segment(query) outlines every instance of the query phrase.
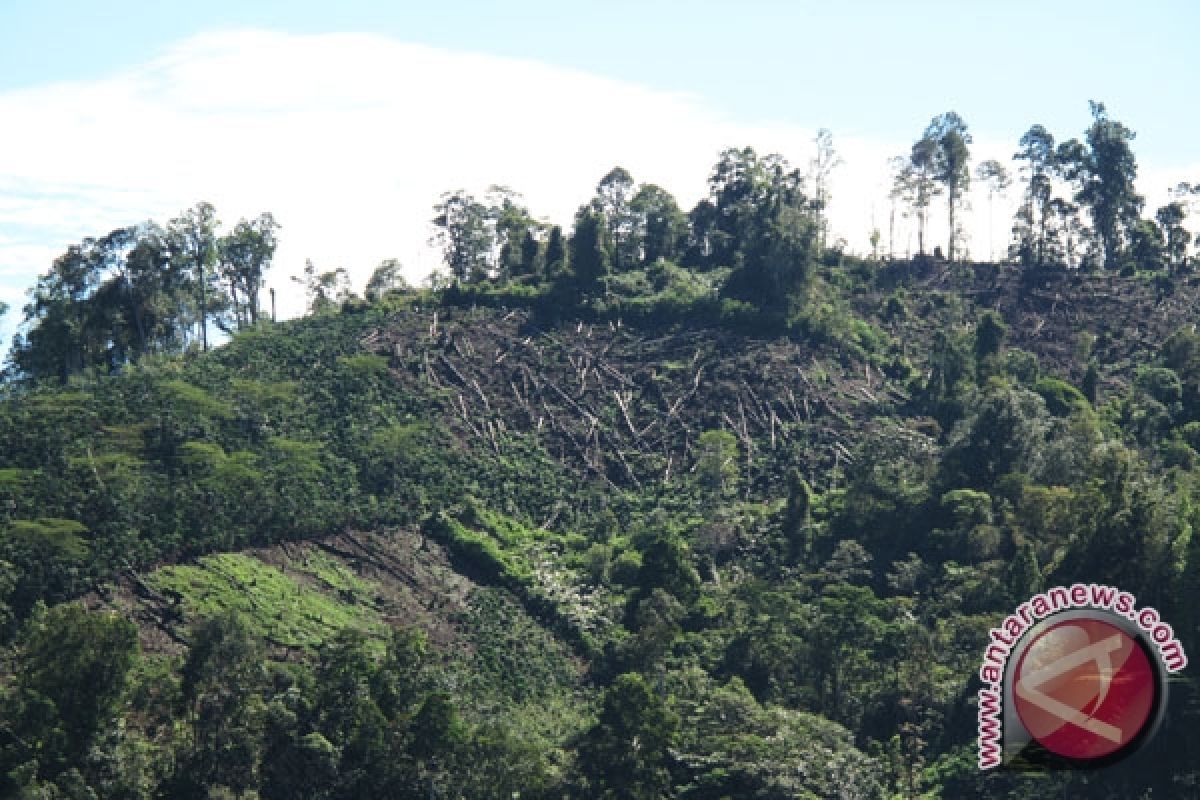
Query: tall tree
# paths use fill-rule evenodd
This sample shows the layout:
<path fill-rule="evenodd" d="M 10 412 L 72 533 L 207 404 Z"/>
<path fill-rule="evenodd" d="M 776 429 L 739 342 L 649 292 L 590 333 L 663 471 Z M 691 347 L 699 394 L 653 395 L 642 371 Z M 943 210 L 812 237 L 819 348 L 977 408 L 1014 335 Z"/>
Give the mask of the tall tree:
<path fill-rule="evenodd" d="M 529 276 L 538 276 L 542 271 L 543 266 L 542 257 L 542 244 L 532 229 L 528 229 L 525 233 L 520 245 L 520 275 Z"/>
<path fill-rule="evenodd" d="M 440 202 L 434 206 L 435 216 L 432 223 L 438 228 L 429 243 L 442 247 L 445 262 L 454 281 L 462 283 L 479 281 L 488 278 L 488 262 L 494 242 L 494 237 L 489 225 L 489 208 L 463 189 L 443 194 Z"/>
<path fill-rule="evenodd" d="M 24 309 L 26 332 L 15 341 L 11 358 L 18 371 L 36 378 L 55 377 L 64 382 L 72 374 L 82 369 L 90 359 L 87 350 L 85 325 L 87 314 L 85 302 L 99 282 L 96 260 L 91 255 L 93 240 L 86 240 L 83 244 L 71 246 L 53 262 L 49 271 L 39 278 Z"/>
<path fill-rule="evenodd" d="M 1106 267 L 1115 269 L 1120 263 L 1123 249 L 1130 240 L 1139 219 L 1144 200 L 1136 191 L 1137 163 L 1130 144 L 1136 134 L 1121 123 L 1110 118 L 1103 103 L 1089 101 L 1093 122 L 1086 134 L 1087 147 L 1078 166 L 1080 187 L 1075 199 L 1090 210 L 1094 228 L 1103 248 L 1103 260 Z"/>
<path fill-rule="evenodd" d="M 551 281 L 560 280 L 569 269 L 567 249 L 561 226 L 553 226 L 550 231 L 547 240 L 544 257 L 544 269 L 547 279 Z"/>
<path fill-rule="evenodd" d="M 228 289 L 238 330 L 257 323 L 260 310 L 259 297 L 263 283 L 263 275 L 269 267 L 277 246 L 276 230 L 280 227 L 271 213 L 264 213 L 252 220 L 241 219 L 229 234 L 220 238 L 217 244 L 220 257 L 221 274 Z"/>
<path fill-rule="evenodd" d="M 923 137 L 912 146 L 909 156 L 894 177 L 893 193 L 904 201 L 916 215 L 918 227 L 918 254 L 925 255 L 925 234 L 928 218 L 928 210 L 934 197 L 941 193 L 937 178 L 936 156 L 937 144 L 932 138 Z"/>
<path fill-rule="evenodd" d="M 505 281 L 523 273 L 523 247 L 525 239 L 538 225 L 523 203 L 520 194 L 504 186 L 492 186 L 487 197 L 487 218 L 493 232 L 492 247 L 493 273 L 498 280 Z"/>
<path fill-rule="evenodd" d="M 608 237 L 612 244 L 612 265 L 615 272 L 630 269 L 638 263 L 641 249 L 637 234 L 636 215 L 632 207 L 635 186 L 632 176 L 625 168 L 618 166 L 605 175 L 598 184 L 592 203 L 593 210 L 604 215 L 606 221 Z"/>
<path fill-rule="evenodd" d="M 208 350 L 207 325 L 211 311 L 219 309 L 219 303 L 214 303 L 214 265 L 218 256 L 217 245 L 217 229 L 219 225 L 215 209 L 210 203 L 201 202 L 168 223 L 167 238 L 173 260 L 177 261 L 179 268 L 192 275 L 193 285 L 197 288 L 198 306 L 197 321 L 199 325 L 203 350 Z"/>
<path fill-rule="evenodd" d="M 714 211 L 708 241 L 713 263 L 734 267 L 723 289 L 726 295 L 777 312 L 786 311 L 794 296 L 806 286 L 816 255 L 816 230 L 812 204 L 803 191 L 803 176 L 779 155 L 771 154 L 760 159 L 751 147 L 740 150 L 730 149 L 723 152 L 710 178 L 710 190 Z"/>
<path fill-rule="evenodd" d="M 931 142 L 933 178 L 945 187 L 947 198 L 949 230 L 947 256 L 951 262 L 955 257 L 955 244 L 962 236 L 956 221 L 956 213 L 961 203 L 964 192 L 969 188 L 970 178 L 969 162 L 970 158 L 969 146 L 973 141 L 966 124 L 956 112 L 950 111 L 937 116 L 931 121 L 922 138 Z"/>
<path fill-rule="evenodd" d="M 611 270 L 612 260 L 612 247 L 605 215 L 585 205 L 576 214 L 574 230 L 569 242 L 569 261 L 574 280 L 574 287 L 581 300 L 595 294 Z"/>
<path fill-rule="evenodd" d="M 1167 246 L 1163 232 L 1154 220 L 1139 219 L 1128 233 L 1128 252 L 1134 265 L 1139 269 L 1152 272 L 1161 270 L 1169 265 Z"/>
<path fill-rule="evenodd" d="M 1187 208 L 1184 203 L 1176 199 L 1159 208 L 1154 216 L 1161 230 L 1161 234 L 1165 241 L 1166 257 L 1171 268 L 1176 271 L 1182 270 L 1187 262 L 1187 251 L 1193 236 L 1184 225 L 1187 215 Z"/>
<path fill-rule="evenodd" d="M 895 258 L 896 254 L 895 245 L 895 227 L 897 206 L 898 202 L 903 202 L 906 206 L 901 208 L 901 216 L 907 218 L 911 209 L 909 186 L 907 178 L 908 160 L 907 156 L 894 156 L 888 160 L 891 187 L 888 194 L 889 204 L 889 219 L 888 250 L 889 258 Z"/>
<path fill-rule="evenodd" d="M 985 183 L 988 189 L 989 254 L 990 260 L 995 260 L 993 214 L 993 199 L 997 194 L 1002 196 L 1011 184 L 1011 180 L 1008 170 L 997 159 L 988 159 L 978 165 L 975 175 L 977 179 Z"/>
<path fill-rule="evenodd" d="M 687 219 L 670 193 L 655 184 L 643 184 L 629 205 L 636 218 L 636 223 L 642 244 L 642 264 L 649 265 L 661 259 L 672 261 L 682 254 L 688 231 Z"/>
<path fill-rule="evenodd" d="M 834 148 L 832 132 L 828 129 L 820 128 L 814 138 L 815 154 L 810 162 L 809 175 L 813 183 L 813 201 L 817 224 L 818 246 L 822 252 L 828 244 L 828 228 L 827 209 L 831 198 L 829 186 L 829 180 L 833 171 L 844 163 Z"/>
<path fill-rule="evenodd" d="M 131 304 L 136 311 L 135 320 L 141 344 L 139 352 L 180 352 L 186 346 L 187 328 L 194 304 L 189 276 L 177 260 L 173 260 L 165 231 L 153 222 L 139 227 L 137 241 L 126 257 L 124 275 Z"/>
<path fill-rule="evenodd" d="M 707 238 L 713 263 L 724 266 L 735 266 L 753 256 L 752 250 L 765 246 L 763 234 L 773 214 L 786 205 L 807 205 L 802 192 L 803 177 L 780 156 L 771 154 L 761 159 L 752 147 L 740 149 L 731 148 L 723 151 L 709 178 L 710 197 L 715 210 Z"/>
<path fill-rule="evenodd" d="M 716 234 L 717 210 L 714 202 L 708 198 L 702 198 L 688 213 L 688 236 L 683 258 L 683 265 L 699 269 L 705 269 L 718 265 L 715 258 L 716 250 L 715 242 Z"/>
<path fill-rule="evenodd" d="M 1022 137 L 1019 143 L 1020 149 L 1014 154 L 1013 159 L 1024 162 L 1021 170 L 1027 182 L 1023 202 L 1018 211 L 1014 232 L 1017 240 L 1015 245 L 1018 257 L 1023 264 L 1045 264 L 1050 221 L 1052 213 L 1051 204 L 1054 177 L 1057 163 L 1054 136 L 1041 125 L 1033 125 Z"/>

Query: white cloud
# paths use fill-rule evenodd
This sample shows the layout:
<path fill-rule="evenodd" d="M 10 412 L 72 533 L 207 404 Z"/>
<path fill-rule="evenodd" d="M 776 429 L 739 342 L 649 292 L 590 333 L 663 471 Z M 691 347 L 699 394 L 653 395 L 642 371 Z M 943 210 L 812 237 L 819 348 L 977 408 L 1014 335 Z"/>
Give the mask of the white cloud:
<path fill-rule="evenodd" d="M 19 122 L 0 126 L 0 281 L 10 302 L 44 270 L 53 254 L 79 239 L 150 218 L 163 221 L 199 200 L 211 201 L 227 224 L 269 209 L 284 226 L 271 283 L 279 289 L 282 314 L 296 314 L 302 302 L 287 276 L 299 273 L 308 257 L 324 268 L 346 266 L 360 287 L 379 260 L 399 256 L 413 282 L 422 279 L 438 261 L 427 245 L 431 207 L 442 191 L 461 187 L 479 193 L 495 182 L 521 191 L 535 214 L 565 225 L 607 169 L 621 163 L 639 180 L 664 185 L 687 207 L 703 194 L 708 173 L 722 147 L 752 145 L 761 152 L 779 151 L 802 167 L 811 155 L 814 129 L 774 124 L 744 124 L 721 118 L 696 97 L 672 94 L 539 63 L 436 49 L 369 34 L 292 35 L 247 31 L 200 35 L 135 69 L 85 82 L 46 85 L 0 94 L 0 119 Z M 846 162 L 833 178 L 832 226 L 856 251 L 866 251 L 872 216 L 887 242 L 887 157 L 906 151 L 912 141 L 840 137 L 834 121 L 835 144 Z M 977 254 L 986 252 L 986 195 L 979 192 L 969 224 Z M 1015 144 L 976 142 L 976 158 L 1010 156 Z M 997 249 L 1006 241 L 1008 210 L 995 207 Z M 943 212 L 934 209 L 930 241 L 944 239 Z M 896 245 L 903 252 L 909 224 L 899 222 Z M 0 335 L 6 341 L 16 317 L 11 312 Z"/>

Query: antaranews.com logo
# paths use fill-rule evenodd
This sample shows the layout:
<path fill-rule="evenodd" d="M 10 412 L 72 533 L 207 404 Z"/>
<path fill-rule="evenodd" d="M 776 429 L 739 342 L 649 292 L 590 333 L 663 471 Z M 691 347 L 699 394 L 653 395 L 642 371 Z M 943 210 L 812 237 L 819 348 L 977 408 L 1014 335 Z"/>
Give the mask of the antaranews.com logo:
<path fill-rule="evenodd" d="M 1172 629 L 1152 607 L 1137 608 L 1135 596 L 1109 586 L 1077 583 L 1069 587 L 1056 587 L 1036 595 L 991 630 L 979 675 L 984 685 L 978 696 L 979 767 L 984 770 L 1002 766 L 1020 769 L 1092 768 L 1110 764 L 1137 751 L 1152 738 L 1165 712 L 1168 674 L 1181 671 L 1188 660 Z"/>

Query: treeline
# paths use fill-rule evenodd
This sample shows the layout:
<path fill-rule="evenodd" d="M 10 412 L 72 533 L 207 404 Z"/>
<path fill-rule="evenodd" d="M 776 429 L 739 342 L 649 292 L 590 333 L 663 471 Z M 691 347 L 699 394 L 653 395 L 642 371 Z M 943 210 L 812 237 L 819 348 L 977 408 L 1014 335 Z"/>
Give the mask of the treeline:
<path fill-rule="evenodd" d="M 64 380 L 87 369 L 111 371 L 149 354 L 178 354 L 198 343 L 203 350 L 208 347 L 210 325 L 229 334 L 255 324 L 260 317 L 262 280 L 276 250 L 278 225 L 269 212 L 250 220 L 241 220 L 227 233 L 221 234 L 213 205 L 200 203 L 162 226 L 153 222 L 117 229 L 100 238 L 87 238 L 59 256 L 31 290 L 29 303 L 24 307 L 24 331 L 14 338 L 8 371 L 11 376 Z"/>
<path fill-rule="evenodd" d="M 724 150 L 708 176 L 708 195 L 686 212 L 667 189 L 638 182 L 619 166 L 600 179 L 592 197 L 578 208 L 570 230 L 538 221 L 514 190 L 494 185 L 482 199 L 462 189 L 446 193 L 434 207 L 432 242 L 442 250 L 445 271 L 435 270 L 428 280 L 433 289 L 484 287 L 536 305 L 554 315 L 583 310 L 669 316 L 679 308 L 698 309 L 709 321 L 745 321 L 772 330 L 804 313 L 816 265 L 844 260 L 845 240 L 831 238 L 827 216 L 831 176 L 842 162 L 828 130 L 821 130 L 808 168 L 802 171 L 777 154 L 761 156 L 751 147 Z M 67 248 L 35 286 L 10 358 L 9 376 L 64 379 L 86 368 L 114 369 L 147 353 L 181 353 L 194 343 L 206 349 L 210 323 L 227 334 L 255 323 L 262 313 L 259 295 L 275 249 L 278 226 L 269 213 L 239 224 L 221 236 L 213 207 L 202 202 L 161 227 L 153 223 L 121 229 Z M 1012 158 L 1018 163 L 1022 200 L 1014 216 L 1008 258 L 1021 266 L 1182 272 L 1193 265 L 1193 236 L 1185 224 L 1200 195 L 1200 184 L 1178 183 L 1169 202 L 1143 218 L 1145 199 L 1136 191 L 1137 165 L 1131 144 L 1136 134 L 1092 101 L 1092 122 L 1082 137 L 1060 142 L 1040 124 L 1028 129 Z M 871 230 L 872 258 L 896 255 L 896 215 L 916 220 L 917 258 L 926 257 L 928 220 L 938 197 L 945 196 L 948 235 L 945 248 L 933 247 L 933 257 L 956 261 L 968 251 L 963 219 L 972 178 L 987 185 L 989 204 L 1014 184 L 1008 168 L 991 158 L 971 169 L 973 140 L 965 120 L 952 111 L 935 116 L 907 154 L 892 159 L 891 213 L 885 249 L 881 230 Z M 356 296 L 345 268 L 321 272 L 310 261 L 295 281 L 304 287 L 310 314 L 334 308 Z M 408 286 L 395 259 L 379 264 L 366 287 L 367 299 Z"/>
<path fill-rule="evenodd" d="M 766 312 L 793 309 L 819 259 L 841 255 L 843 240 L 830 241 L 826 212 L 830 199 L 830 175 L 842 163 L 827 129 L 820 131 L 808 169 L 801 172 L 779 155 L 759 156 L 752 148 L 724 150 L 709 175 L 709 194 L 686 213 L 668 191 L 654 184 L 637 184 L 627 170 L 617 166 L 600 181 L 592 198 L 578 208 L 571 231 L 538 222 L 511 189 L 494 186 L 482 200 L 462 190 L 447 193 L 435 207 L 435 241 L 442 247 L 447 274 L 433 277 L 433 284 L 550 284 L 559 302 L 585 302 L 619 291 L 620 276 L 649 269 L 659 261 L 698 272 L 728 269 L 719 279 L 721 297 L 745 301 Z M 1103 103 L 1091 102 L 1092 122 L 1082 137 L 1058 143 L 1041 124 L 1030 127 L 1012 158 L 1019 163 L 1022 199 L 1014 218 L 1008 257 L 1022 265 L 1098 269 L 1181 270 L 1189 267 L 1192 237 L 1184 223 L 1200 192 L 1200 184 L 1178 183 L 1171 200 L 1145 219 L 1145 200 L 1136 190 L 1137 164 L 1131 145 L 1135 132 L 1110 117 Z M 891 215 L 886 252 L 895 257 L 895 213 L 915 219 L 919 257 L 927 253 L 926 231 L 935 200 L 944 195 L 949 236 L 933 255 L 953 262 L 967 253 L 963 214 L 973 178 L 987 186 L 989 200 L 1011 188 L 1014 178 L 1001 162 L 989 158 L 972 169 L 972 137 L 964 118 L 952 111 L 935 116 L 907 154 L 892 159 Z M 872 257 L 881 255 L 882 232 L 871 230 Z"/>
<path fill-rule="evenodd" d="M 671 273 L 679 268 L 709 274 L 722 297 L 747 303 L 765 313 L 786 314 L 808 281 L 819 249 L 821 203 L 804 193 L 805 175 L 778 155 L 759 156 L 752 147 L 722 151 L 709 181 L 710 195 L 685 214 L 669 191 L 653 184 L 637 184 L 625 168 L 615 167 L 598 183 L 593 198 L 578 209 L 569 236 L 558 226 L 542 226 L 511 190 L 496 186 L 482 202 L 463 190 L 446 194 L 435 208 L 436 241 L 442 248 L 448 275 L 434 279 L 435 286 L 493 283 L 544 287 L 548 301 L 565 308 L 654 293 L 672 279 L 686 283 L 687 279 Z"/>

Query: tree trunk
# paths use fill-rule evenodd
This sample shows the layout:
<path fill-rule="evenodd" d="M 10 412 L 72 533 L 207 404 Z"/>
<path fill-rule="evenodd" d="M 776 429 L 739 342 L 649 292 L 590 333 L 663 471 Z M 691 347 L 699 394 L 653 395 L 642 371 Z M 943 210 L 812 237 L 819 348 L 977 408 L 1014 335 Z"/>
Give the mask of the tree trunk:
<path fill-rule="evenodd" d="M 948 194 L 949 224 L 948 246 L 947 251 L 948 259 L 952 264 L 955 259 L 955 194 L 955 190 L 952 186 Z"/>
<path fill-rule="evenodd" d="M 889 257 L 895 259 L 894 234 L 895 210 L 895 203 L 893 200 L 891 207 L 889 217 L 889 243 L 888 247 L 889 253 Z"/>
<path fill-rule="evenodd" d="M 924 237 L 926 217 L 926 209 L 923 208 L 918 211 L 918 255 L 924 255 Z"/>
<path fill-rule="evenodd" d="M 252 326 L 256 324 L 258 320 L 259 300 L 259 288 L 255 286 L 249 290 L 248 307 L 250 322 Z"/>
<path fill-rule="evenodd" d="M 200 291 L 200 317 L 201 329 L 202 351 L 206 353 L 208 349 L 207 334 L 206 280 L 203 263 L 201 263 L 199 269 Z"/>

